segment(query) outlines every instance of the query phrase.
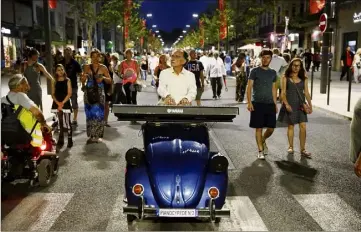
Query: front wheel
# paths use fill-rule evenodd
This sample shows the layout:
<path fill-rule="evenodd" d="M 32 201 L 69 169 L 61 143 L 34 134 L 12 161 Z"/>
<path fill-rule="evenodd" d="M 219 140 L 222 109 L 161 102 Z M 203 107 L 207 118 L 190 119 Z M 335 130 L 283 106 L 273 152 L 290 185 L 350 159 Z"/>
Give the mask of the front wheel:
<path fill-rule="evenodd" d="M 38 174 L 38 178 L 39 184 L 41 187 L 47 187 L 51 183 L 51 179 L 53 174 L 53 167 L 52 162 L 48 159 L 42 159 L 37 167 Z"/>

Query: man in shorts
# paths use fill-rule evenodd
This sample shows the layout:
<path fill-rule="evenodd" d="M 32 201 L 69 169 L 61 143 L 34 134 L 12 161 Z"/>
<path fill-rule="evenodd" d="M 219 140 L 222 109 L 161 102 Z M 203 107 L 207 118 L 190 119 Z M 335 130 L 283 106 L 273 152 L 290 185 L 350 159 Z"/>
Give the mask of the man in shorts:
<path fill-rule="evenodd" d="M 196 83 L 197 87 L 197 94 L 195 99 L 197 104 L 197 106 L 201 106 L 201 98 L 202 94 L 204 91 L 204 76 L 203 72 L 204 68 L 202 62 L 201 63 L 198 59 L 197 61 L 197 55 L 195 50 L 191 50 L 189 54 L 191 59 L 190 60 L 185 67 L 188 71 L 192 72 L 195 76 Z"/>
<path fill-rule="evenodd" d="M 248 104 L 247 109 L 251 112 L 250 127 L 256 129 L 256 140 L 258 147 L 258 159 L 265 159 L 265 157 L 268 153 L 268 148 L 265 140 L 271 136 L 276 126 L 276 115 L 278 111 L 277 104 L 277 87 L 276 89 L 277 74 L 275 70 L 269 68 L 273 53 L 269 50 L 263 50 L 261 53 L 261 66 L 253 69 L 252 70 L 249 76 L 247 91 Z M 263 135 L 263 128 L 267 128 Z"/>

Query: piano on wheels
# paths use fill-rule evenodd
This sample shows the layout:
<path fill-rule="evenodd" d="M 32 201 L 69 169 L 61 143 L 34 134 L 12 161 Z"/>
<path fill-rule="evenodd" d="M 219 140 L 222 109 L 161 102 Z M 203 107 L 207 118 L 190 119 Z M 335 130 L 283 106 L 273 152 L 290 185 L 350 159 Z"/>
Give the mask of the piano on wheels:
<path fill-rule="evenodd" d="M 239 107 L 208 106 L 175 106 L 143 105 L 126 105 L 116 104 L 112 107 L 114 115 L 118 118 L 119 121 L 136 121 L 159 122 L 186 122 L 190 123 L 203 122 L 232 122 L 235 117 L 239 114 Z"/>
<path fill-rule="evenodd" d="M 123 213 L 127 215 L 127 221 L 142 220 L 147 218 L 168 217 L 176 218 L 181 217 L 202 218 L 217 223 L 223 218 L 230 218 L 230 209 L 224 208 L 228 185 L 228 159 L 218 151 L 211 150 L 210 146 L 209 129 L 206 122 L 231 122 L 239 113 L 239 107 L 207 107 L 185 106 L 113 105 L 113 111 L 120 121 L 146 121 L 142 126 L 143 148 L 132 147 L 125 154 L 126 165 L 125 182 L 125 193 L 128 203 L 123 208 Z"/>

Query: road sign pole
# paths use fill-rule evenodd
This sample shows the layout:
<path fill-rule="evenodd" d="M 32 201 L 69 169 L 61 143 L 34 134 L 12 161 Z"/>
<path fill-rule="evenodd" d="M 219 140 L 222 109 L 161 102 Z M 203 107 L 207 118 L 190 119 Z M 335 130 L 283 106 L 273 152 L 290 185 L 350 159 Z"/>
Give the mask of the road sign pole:
<path fill-rule="evenodd" d="M 320 20 L 320 29 L 323 34 L 322 54 L 321 67 L 320 93 L 322 94 L 326 94 L 327 90 L 328 65 L 329 55 L 330 51 L 329 51 L 331 34 L 329 30 L 328 29 L 328 22 L 327 15 L 331 15 L 331 0 L 326 0 L 325 13 L 321 15 Z"/>

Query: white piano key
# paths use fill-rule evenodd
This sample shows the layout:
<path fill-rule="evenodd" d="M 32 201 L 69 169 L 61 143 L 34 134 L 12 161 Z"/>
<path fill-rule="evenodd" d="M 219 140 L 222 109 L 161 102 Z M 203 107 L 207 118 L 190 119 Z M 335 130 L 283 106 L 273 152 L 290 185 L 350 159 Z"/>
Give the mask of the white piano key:
<path fill-rule="evenodd" d="M 2 220 L 1 225 L 3 231 L 17 231 L 21 230 L 32 231 L 49 231 L 54 223 L 64 210 L 67 205 L 72 198 L 74 194 L 72 193 L 35 193 L 25 198 Z"/>
<path fill-rule="evenodd" d="M 354 209 L 350 206 L 341 198 L 335 193 L 329 194 L 306 194 L 294 195 L 294 197 L 299 203 L 306 211 L 319 225 L 323 230 L 328 231 L 356 231 L 360 230 L 361 226 L 361 215 Z"/>

